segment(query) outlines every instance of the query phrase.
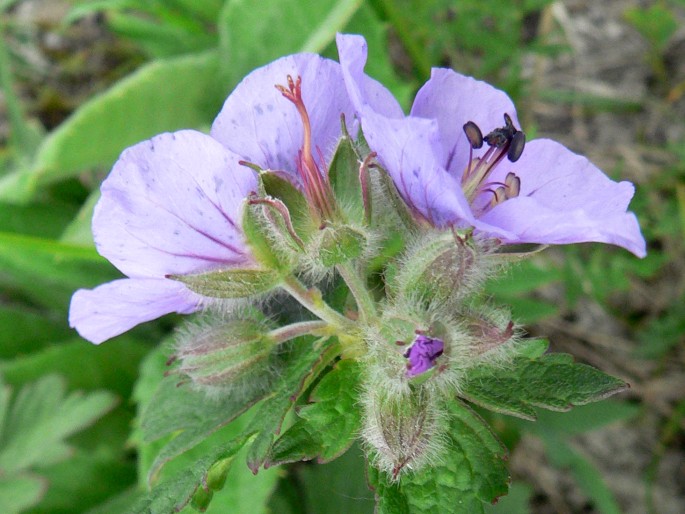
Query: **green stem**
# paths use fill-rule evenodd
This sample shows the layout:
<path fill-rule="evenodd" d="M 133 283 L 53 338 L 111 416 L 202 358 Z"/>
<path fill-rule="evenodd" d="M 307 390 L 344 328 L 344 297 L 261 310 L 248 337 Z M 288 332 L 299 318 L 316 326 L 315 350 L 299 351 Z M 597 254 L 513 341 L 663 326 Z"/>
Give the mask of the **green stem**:
<path fill-rule="evenodd" d="M 348 263 L 338 264 L 336 268 L 350 290 L 355 299 L 358 309 L 363 321 L 368 323 L 371 319 L 375 318 L 377 314 L 374 300 L 370 292 L 363 279 L 354 267 Z"/>
<path fill-rule="evenodd" d="M 280 344 L 300 336 L 307 335 L 325 335 L 326 329 L 328 329 L 330 325 L 324 321 L 306 321 L 295 323 L 274 329 L 267 334 L 267 337 L 273 340 L 276 344 Z"/>
<path fill-rule="evenodd" d="M 331 308 L 323 299 L 320 291 L 316 288 L 308 288 L 303 284 L 294 276 L 290 274 L 280 286 L 286 291 L 302 305 L 321 319 L 329 323 L 334 328 L 343 333 L 354 329 L 354 325 L 352 321 Z"/>

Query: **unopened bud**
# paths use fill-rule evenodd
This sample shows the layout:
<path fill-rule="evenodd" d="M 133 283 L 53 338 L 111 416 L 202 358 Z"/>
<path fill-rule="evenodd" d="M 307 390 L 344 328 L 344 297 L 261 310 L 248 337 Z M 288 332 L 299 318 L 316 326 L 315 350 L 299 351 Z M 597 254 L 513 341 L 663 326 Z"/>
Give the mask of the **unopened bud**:
<path fill-rule="evenodd" d="M 473 351 L 479 356 L 497 349 L 501 347 L 516 337 L 515 325 L 508 312 L 490 307 L 484 307 L 477 311 L 473 311 L 464 315 L 463 319 L 465 328 L 471 337 L 474 343 Z"/>
<path fill-rule="evenodd" d="M 212 388 L 229 386 L 257 374 L 262 374 L 266 369 L 268 359 L 275 342 L 267 337 L 262 323 L 252 320 L 240 320 L 234 319 L 209 325 L 189 328 L 180 338 L 176 358 L 180 361 L 179 372 L 189 377 L 195 385 Z"/>
<path fill-rule="evenodd" d="M 428 463 L 437 459 L 443 444 L 440 434 L 444 433 L 442 412 L 430 396 L 427 390 L 419 387 L 401 395 L 388 395 L 383 391 L 376 388 L 367 392 L 365 400 L 365 426 L 363 430 L 364 439 L 374 452 L 375 465 L 389 474 L 393 480 L 397 480 L 402 472 L 419 470 Z"/>
<path fill-rule="evenodd" d="M 358 257 L 363 253 L 366 241 L 364 234 L 355 228 L 345 225 L 339 226 L 328 226 L 323 228 L 318 243 L 317 253 L 320 261 L 325 267 L 331 267 L 348 261 Z"/>
<path fill-rule="evenodd" d="M 456 235 L 433 234 L 416 242 L 399 263 L 395 274 L 390 277 L 389 286 L 393 292 L 405 297 L 420 298 L 433 303 L 443 304 L 447 301 L 463 298 L 474 291 L 485 275 L 486 263 L 480 256 L 478 247 L 471 241 Z"/>

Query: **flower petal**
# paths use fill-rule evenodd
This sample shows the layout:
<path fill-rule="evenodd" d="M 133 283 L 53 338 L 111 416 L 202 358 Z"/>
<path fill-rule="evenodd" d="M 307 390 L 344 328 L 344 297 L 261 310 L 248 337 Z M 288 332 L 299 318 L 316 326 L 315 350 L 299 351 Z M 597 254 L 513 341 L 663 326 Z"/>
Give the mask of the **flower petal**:
<path fill-rule="evenodd" d="M 457 73 L 450 69 L 434 68 L 430 78 L 418 92 L 411 110 L 411 116 L 415 116 L 437 120 L 441 135 L 444 160 L 440 163 L 459 179 L 468 165 L 470 145 L 463 131 L 464 124 L 469 121 L 474 122 L 485 135 L 495 129 L 504 126 L 503 114 L 508 113 L 516 127 L 520 127 L 513 102 L 505 93 L 484 82 Z M 486 145 L 483 149 L 474 151 L 474 157 L 479 156 L 486 151 Z"/>
<path fill-rule="evenodd" d="M 435 157 L 435 149 L 440 143 L 437 123 L 431 120 L 408 117 L 400 119 L 392 119 L 379 115 L 367 107 L 362 111 L 363 131 L 371 149 L 377 152 L 379 161 L 389 173 L 401 195 L 412 211 L 419 214 L 437 227 L 472 225 L 475 221 L 459 183 L 440 165 Z"/>
<path fill-rule="evenodd" d="M 239 158 L 207 135 L 192 130 L 163 134 L 129 148 L 123 153 L 102 185 L 102 196 L 95 209 L 93 221 L 93 231 L 98 251 L 128 276 L 135 277 L 163 277 L 169 274 L 182 274 L 252 262 L 239 224 L 243 200 L 249 192 L 256 189 L 256 179 L 253 171 L 238 164 Z"/>
<path fill-rule="evenodd" d="M 202 303 L 202 297 L 191 292 L 181 283 L 164 279 L 121 279 L 98 286 L 91 290 L 81 289 L 74 294 L 71 301 L 69 316 L 70 326 L 76 329 L 82 337 L 96 344 L 121 334 L 140 324 L 170 313 L 188 314 L 200 310 Z"/>
<path fill-rule="evenodd" d="M 403 117 L 403 110 L 390 91 L 377 81 L 364 74 L 364 68 L 367 61 L 368 50 L 366 41 L 362 36 L 337 34 L 336 39 L 343 75 L 348 94 L 358 113 L 364 106 L 368 106 L 374 111 L 382 115 L 393 118 Z"/>
<path fill-rule="evenodd" d="M 521 180 L 521 189 L 518 197 L 507 200 L 483 215 L 480 221 L 506 229 L 517 236 L 505 242 L 532 242 L 546 244 L 562 244 L 594 241 L 620 245 L 641 258 L 646 254 L 646 245 L 635 216 L 627 210 L 635 188 L 628 182 L 613 182 L 587 159 L 570 151 L 562 145 L 550 140 L 541 139 L 529 142 L 517 163 L 502 162 L 496 171 L 500 181 L 510 171 L 514 171 Z"/>
<path fill-rule="evenodd" d="M 312 141 L 314 149 L 319 149 L 326 156 L 333 151 L 340 134 L 340 118 L 343 113 L 349 121 L 353 119 L 354 110 L 346 92 L 339 64 L 314 54 L 295 54 L 277 60 L 252 72 L 238 85 L 225 102 L 211 129 L 211 135 L 231 150 L 241 155 L 244 160 L 254 163 L 265 169 L 282 170 L 296 173 L 296 163 L 303 141 L 303 122 L 295 106 L 276 89 L 276 85 L 286 85 L 288 76 L 301 78 L 303 100 L 309 116 L 312 130 Z"/>

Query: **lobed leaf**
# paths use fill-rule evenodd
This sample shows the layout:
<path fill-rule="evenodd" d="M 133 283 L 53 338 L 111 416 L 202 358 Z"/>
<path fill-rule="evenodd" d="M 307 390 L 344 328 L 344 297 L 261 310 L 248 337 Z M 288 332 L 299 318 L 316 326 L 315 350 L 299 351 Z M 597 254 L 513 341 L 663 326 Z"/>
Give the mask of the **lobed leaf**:
<path fill-rule="evenodd" d="M 65 396 L 66 386 L 64 380 L 56 375 L 48 375 L 33 383 L 25 386 L 19 391 L 11 405 L 3 416 L 4 420 L 0 442 L 0 469 L 9 474 L 37 464 L 45 465 L 59 461 L 68 455 L 69 448 L 64 439 L 89 425 L 112 408 L 117 401 L 110 392 L 99 391 L 88 394 L 75 393 Z"/>
<path fill-rule="evenodd" d="M 361 427 L 361 421 L 358 406 L 358 393 L 360 378 L 360 366 L 356 361 L 344 360 L 337 363 L 334 369 L 326 374 L 311 394 L 308 404 L 299 409 L 298 414 L 299 419 L 275 442 L 269 454 L 266 467 L 317 458 L 318 463 L 328 462 L 340 456 L 352 445 Z"/>
<path fill-rule="evenodd" d="M 260 466 L 264 464 L 270 454 L 275 435 L 279 433 L 281 426 L 286 415 L 300 396 L 338 354 L 340 350 L 336 343 L 329 341 L 319 343 L 315 350 L 308 349 L 304 354 L 299 350 L 296 355 L 290 357 L 290 362 L 282 374 L 278 383 L 274 388 L 274 394 L 263 403 L 257 411 L 247 430 L 248 433 L 257 433 L 250 448 L 247 458 L 249 468 L 256 474 Z M 300 338 L 295 344 L 306 347 L 303 343 L 304 338 Z M 268 463 L 266 468 L 272 464 Z"/>
<path fill-rule="evenodd" d="M 565 411 L 576 405 L 582 405 L 603 399 L 626 389 L 628 385 L 621 380 L 590 366 L 573 362 L 573 357 L 566 354 L 546 354 L 536 358 L 516 357 L 508 367 L 481 366 L 470 371 L 459 395 L 471 402 L 493 411 L 531 420 L 536 419 L 535 407 L 559 411 Z"/>

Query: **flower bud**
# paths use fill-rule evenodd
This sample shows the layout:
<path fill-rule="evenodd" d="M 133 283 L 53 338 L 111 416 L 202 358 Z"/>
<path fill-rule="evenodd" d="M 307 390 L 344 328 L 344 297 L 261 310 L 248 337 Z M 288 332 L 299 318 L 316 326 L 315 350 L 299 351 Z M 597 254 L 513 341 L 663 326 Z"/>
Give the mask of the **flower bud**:
<path fill-rule="evenodd" d="M 425 388 L 413 388 L 405 394 L 397 395 L 390 395 L 381 388 L 375 387 L 366 391 L 364 400 L 365 406 L 365 424 L 362 434 L 367 444 L 373 452 L 376 466 L 385 471 L 396 481 L 402 472 L 418 470 L 426 464 L 437 459 L 440 452 L 444 445 L 441 436 L 444 432 L 442 411 Z"/>
<path fill-rule="evenodd" d="M 474 291 L 481 282 L 487 267 L 484 260 L 480 258 L 479 249 L 474 243 L 458 236 L 431 233 L 414 242 L 389 278 L 389 286 L 395 295 L 420 299 L 435 304 L 442 304 L 463 298 Z"/>
<path fill-rule="evenodd" d="M 264 374 L 268 369 L 268 359 L 275 342 L 266 336 L 264 324 L 252 319 L 232 319 L 215 322 L 210 321 L 205 324 L 188 328 L 179 338 L 176 359 L 181 362 L 178 371 L 191 379 L 194 385 L 211 389 L 226 387 L 245 382 L 253 377 Z"/>
<path fill-rule="evenodd" d="M 472 342 L 472 349 L 474 354 L 478 356 L 490 353 L 502 348 L 505 344 L 515 340 L 517 336 L 516 328 L 509 312 L 503 309 L 499 309 L 485 305 L 481 305 L 478 309 L 473 308 L 462 315 L 463 326 L 469 335 Z"/>
<path fill-rule="evenodd" d="M 356 229 L 347 225 L 329 226 L 323 228 L 317 241 L 318 245 L 316 252 L 318 256 L 318 260 L 326 267 L 331 267 L 343 263 L 360 256 L 364 251 L 366 239 L 363 233 Z"/>

